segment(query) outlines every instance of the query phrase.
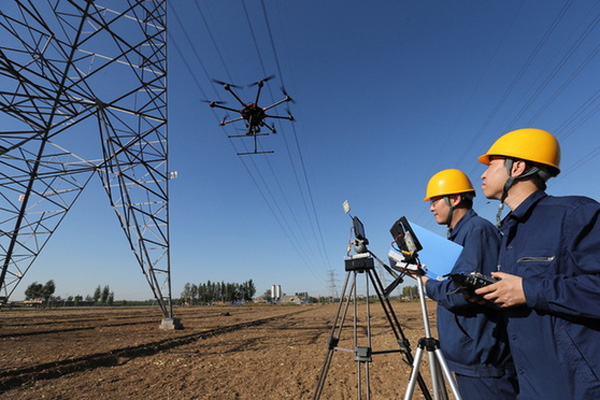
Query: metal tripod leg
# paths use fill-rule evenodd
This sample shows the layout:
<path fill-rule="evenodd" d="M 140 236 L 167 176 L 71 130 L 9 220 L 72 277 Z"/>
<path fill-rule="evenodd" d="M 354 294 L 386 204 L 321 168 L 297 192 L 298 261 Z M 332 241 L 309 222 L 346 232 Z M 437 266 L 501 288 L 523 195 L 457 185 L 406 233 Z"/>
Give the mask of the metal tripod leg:
<path fill-rule="evenodd" d="M 379 277 L 375 272 L 367 271 L 373 283 L 376 292 L 389 324 L 405 357 L 405 362 L 411 366 L 414 360 L 412 354 L 409 341 L 404 334 L 400 323 L 394 311 L 387 295 L 385 295 L 386 291 Z M 421 374 L 419 372 L 416 378 L 420 388 L 426 400 L 432 400 L 425 382 Z"/>
<path fill-rule="evenodd" d="M 324 363 L 320 372 L 316 389 L 312 400 L 317 400 L 320 398 L 333 355 L 339 341 L 343 324 L 349 304 L 350 296 L 346 296 L 346 291 L 351 273 L 349 270 L 346 275 L 346 276 L 338 306 L 335 314 L 327 347 L 328 347 Z M 343 312 L 340 319 L 340 313 L 342 309 L 342 306 L 344 306 Z M 355 279 L 352 284 L 352 289 L 355 285 Z"/>
<path fill-rule="evenodd" d="M 348 271 L 344 284 L 341 297 L 335 315 L 330 337 L 328 341 L 328 348 L 324 363 L 320 373 L 316 390 L 313 399 L 318 400 L 321 396 L 326 378 L 333 356 L 334 351 L 341 351 L 352 352 L 357 363 L 357 399 L 362 399 L 363 391 L 366 391 L 366 399 L 370 400 L 370 375 L 369 364 L 371 360 L 370 316 L 369 301 L 366 302 L 366 308 L 367 346 L 358 346 L 358 317 L 356 285 L 356 276 L 361 270 Z M 344 320 L 345 320 L 349 306 L 350 298 L 353 298 L 354 313 L 353 326 L 353 349 L 347 349 L 338 347 Z M 367 299 L 369 299 L 368 288 L 369 283 L 367 279 L 366 283 Z M 349 287 L 350 276 L 352 276 L 352 281 Z M 363 390 L 363 379 L 365 384 Z"/>
<path fill-rule="evenodd" d="M 417 280 L 418 286 L 419 297 L 424 325 L 426 337 L 420 339 L 418 345 L 410 378 L 405 395 L 404 400 L 410 400 L 414 392 L 414 388 L 419 372 L 420 364 L 422 360 L 424 349 L 426 349 L 428 353 L 430 363 L 431 379 L 434 399 L 438 400 L 447 398 L 443 377 L 449 383 L 452 394 L 456 400 L 461 400 L 456 383 L 446 363 L 440 348 L 439 340 L 435 339 L 431 336 L 423 286 L 422 281 L 422 277 L 418 276 Z"/>
<path fill-rule="evenodd" d="M 404 400 L 410 400 L 414 393 L 414 389 L 424 351 L 426 350 L 428 354 L 430 365 L 431 378 L 433 391 L 433 398 L 436 400 L 447 398 L 443 377 L 450 386 L 451 392 L 456 400 L 461 400 L 456 383 L 446 363 L 440 348 L 439 341 L 433 338 L 430 337 L 426 338 L 421 338 L 416 352 L 412 371 L 405 395 Z"/>
<path fill-rule="evenodd" d="M 328 343 L 328 347 L 324 363 L 319 375 L 317 387 L 312 400 L 318 400 L 321 396 L 334 351 L 354 352 L 354 359 L 357 363 L 357 398 L 361 400 L 364 390 L 368 399 L 370 399 L 370 375 L 369 364 L 373 355 L 395 352 L 404 353 L 407 364 L 412 365 L 413 360 L 408 340 L 404 335 L 400 324 L 387 297 L 382 284 L 371 265 L 370 267 L 348 270 L 343 287 L 342 294 L 334 319 Z M 371 331 L 370 322 L 369 283 L 373 285 L 385 314 L 400 347 L 399 349 L 378 351 L 371 351 Z M 366 308 L 367 346 L 358 346 L 357 313 L 356 274 L 365 272 L 366 290 L 367 295 Z M 345 349 L 338 347 L 342 329 L 349 305 L 350 297 L 354 297 L 354 349 Z M 417 372 L 415 379 L 421 389 L 426 400 L 432 400 L 422 375 Z M 364 367 L 364 381 L 366 388 L 362 387 L 363 379 L 362 372 Z M 351 271 L 353 278 L 350 287 L 348 285 L 350 281 Z"/>

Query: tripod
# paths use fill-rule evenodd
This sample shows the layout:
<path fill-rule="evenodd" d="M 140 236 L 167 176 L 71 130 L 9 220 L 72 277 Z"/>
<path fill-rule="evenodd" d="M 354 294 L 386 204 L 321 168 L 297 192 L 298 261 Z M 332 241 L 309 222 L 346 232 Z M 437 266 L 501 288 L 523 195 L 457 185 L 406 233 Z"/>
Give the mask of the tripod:
<path fill-rule="evenodd" d="M 385 290 L 379 277 L 374 268 L 374 255 L 368 251 L 353 256 L 345 261 L 346 276 L 340 300 L 334 318 L 328 343 L 328 347 L 324 363 L 320 372 L 313 400 L 319 400 L 335 350 L 354 353 L 354 359 L 357 363 L 357 399 L 362 399 L 363 393 L 370 399 L 370 374 L 369 367 L 373 355 L 399 352 L 403 354 L 406 364 L 413 365 L 414 360 L 411 353 L 409 341 L 404 335 L 400 324 L 395 314 L 387 295 L 394 288 Z M 371 335 L 370 308 L 370 295 L 369 290 L 370 282 L 373 287 L 398 344 L 399 349 L 380 350 L 376 351 L 372 350 Z M 365 273 L 366 311 L 366 338 L 361 338 L 363 343 L 359 343 L 358 330 L 357 275 Z M 338 346 L 342 332 L 343 325 L 350 303 L 351 297 L 353 301 L 354 314 L 353 323 L 353 349 L 343 348 Z M 427 400 L 432 400 L 427 387 L 417 368 L 411 376 L 412 387 L 411 394 L 414 390 L 416 382 Z M 377 259 L 383 266 L 387 266 Z M 396 278 L 397 283 L 401 278 Z"/>
<path fill-rule="evenodd" d="M 419 270 L 417 275 L 418 291 L 425 331 L 426 336 L 420 339 L 418 345 L 415 355 L 411 376 L 405 394 L 404 400 L 410 400 L 414 393 L 415 384 L 419 379 L 420 375 L 419 370 L 420 364 L 422 360 L 423 352 L 426 350 L 428 354 L 434 398 L 435 400 L 442 399 L 447 399 L 443 378 L 445 377 L 456 400 L 461 400 L 456 383 L 446 363 L 440 348 L 440 344 L 438 340 L 432 337 L 429 324 L 422 281 L 422 270 Z"/>

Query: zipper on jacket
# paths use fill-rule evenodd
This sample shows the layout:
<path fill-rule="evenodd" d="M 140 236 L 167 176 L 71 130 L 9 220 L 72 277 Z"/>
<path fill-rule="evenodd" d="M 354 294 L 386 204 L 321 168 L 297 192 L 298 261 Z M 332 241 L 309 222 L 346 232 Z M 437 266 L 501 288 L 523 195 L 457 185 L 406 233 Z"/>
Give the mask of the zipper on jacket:
<path fill-rule="evenodd" d="M 550 262 L 554 260 L 555 258 L 555 256 L 550 256 L 552 257 L 523 257 L 517 260 L 517 262 Z"/>

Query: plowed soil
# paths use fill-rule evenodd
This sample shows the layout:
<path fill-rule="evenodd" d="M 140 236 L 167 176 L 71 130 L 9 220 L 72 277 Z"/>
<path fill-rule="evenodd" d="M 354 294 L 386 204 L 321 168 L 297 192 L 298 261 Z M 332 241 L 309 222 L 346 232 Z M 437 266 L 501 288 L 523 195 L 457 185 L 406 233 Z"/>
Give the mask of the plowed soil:
<path fill-rule="evenodd" d="M 184 328 L 180 330 L 158 329 L 163 316 L 158 308 L 79 308 L 45 309 L 5 308 L 0 311 L 0 399 L 232 399 L 313 399 L 327 353 L 332 355 L 319 399 L 356 399 L 370 391 L 371 399 L 403 398 L 411 368 L 404 353 L 376 353 L 400 348 L 393 329 L 395 324 L 386 318 L 380 302 L 372 302 L 370 308 L 371 347 L 367 342 L 367 315 L 365 303 L 357 304 L 357 323 L 353 321 L 354 309 L 351 302 L 341 330 L 339 348 L 354 349 L 354 327 L 359 347 L 370 347 L 374 352 L 371 363 L 354 361 L 354 351 L 327 351 L 338 304 L 320 305 L 262 305 L 187 307 L 175 308 L 175 317 L 180 318 Z M 419 302 L 391 302 L 400 327 L 400 336 L 408 339 L 414 356 L 419 338 L 425 335 Z M 429 389 L 429 368 L 425 357 L 419 369 Z M 428 302 L 429 321 L 435 336 L 435 304 Z M 413 399 L 425 398 L 417 386 Z"/>

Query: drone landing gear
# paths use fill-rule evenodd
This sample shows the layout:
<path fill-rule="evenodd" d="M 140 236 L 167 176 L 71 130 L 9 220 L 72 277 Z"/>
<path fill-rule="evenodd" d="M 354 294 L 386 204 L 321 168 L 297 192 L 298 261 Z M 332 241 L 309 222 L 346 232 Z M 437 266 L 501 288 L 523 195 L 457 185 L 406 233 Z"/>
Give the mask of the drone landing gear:
<path fill-rule="evenodd" d="M 269 135 L 266 133 L 260 134 L 256 133 L 251 136 L 254 136 L 254 151 L 237 153 L 237 155 L 248 155 L 263 154 L 267 154 L 274 153 L 274 151 L 258 151 L 257 135 L 258 136 L 265 136 Z M 231 138 L 238 137 L 244 137 L 248 135 L 233 135 L 227 137 Z"/>
<path fill-rule="evenodd" d="M 362 399 L 364 393 L 366 399 L 370 399 L 370 381 L 369 366 L 373 356 L 379 354 L 394 353 L 398 352 L 404 354 L 404 361 L 411 366 L 413 362 L 409 343 L 404 334 L 388 298 L 385 294 L 383 285 L 374 268 L 374 259 L 369 256 L 362 255 L 345 260 L 345 268 L 347 272 L 341 296 L 332 326 L 325 360 L 319 375 L 318 381 L 313 400 L 320 399 L 329 368 L 335 351 L 349 352 L 354 354 L 354 359 L 357 363 L 357 399 Z M 374 351 L 371 342 L 370 299 L 369 287 L 370 283 L 374 288 L 377 296 L 398 344 L 399 349 L 382 350 Z M 363 343 L 359 344 L 358 331 L 358 316 L 356 279 L 359 273 L 365 273 L 366 309 L 366 338 L 360 338 Z M 353 299 L 354 316 L 353 321 L 353 349 L 339 347 L 342 330 L 351 298 Z M 414 381 L 418 383 L 426 400 L 432 400 L 430 395 L 423 379 L 417 370 Z M 362 373 L 364 369 L 364 377 Z"/>

